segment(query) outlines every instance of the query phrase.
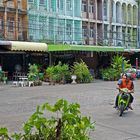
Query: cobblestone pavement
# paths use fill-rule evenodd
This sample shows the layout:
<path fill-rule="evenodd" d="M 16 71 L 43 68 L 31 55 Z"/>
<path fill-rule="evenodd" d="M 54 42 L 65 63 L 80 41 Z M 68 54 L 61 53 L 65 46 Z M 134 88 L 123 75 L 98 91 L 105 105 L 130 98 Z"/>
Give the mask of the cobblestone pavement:
<path fill-rule="evenodd" d="M 0 86 L 0 127 L 8 127 L 9 132 L 21 131 L 22 125 L 29 117 L 35 110 L 37 105 L 47 102 L 53 104 L 59 99 L 63 98 L 71 102 L 78 102 L 81 106 L 81 110 L 82 114 L 87 116 L 91 116 L 92 120 L 96 122 L 96 130 L 93 132 L 91 132 L 91 139 L 94 140 L 140 140 L 140 80 L 135 80 L 135 91 L 134 95 L 135 99 L 133 105 L 134 110 L 126 112 L 123 117 L 119 117 L 118 113 L 113 107 L 115 97 L 117 93 L 116 86 L 117 82 L 108 82 L 100 81 L 96 80 L 96 81 L 90 84 L 65 85 L 58 85 L 52 86 L 46 85 L 35 87 L 13 87 L 10 85 L 6 85 Z"/>

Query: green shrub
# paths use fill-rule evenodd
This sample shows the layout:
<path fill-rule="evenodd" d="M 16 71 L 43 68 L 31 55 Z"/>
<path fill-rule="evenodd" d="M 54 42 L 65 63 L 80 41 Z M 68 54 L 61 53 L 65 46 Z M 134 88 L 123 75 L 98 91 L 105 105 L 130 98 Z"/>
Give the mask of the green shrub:
<path fill-rule="evenodd" d="M 131 64 L 129 64 L 129 60 L 126 60 L 125 57 L 117 55 L 112 58 L 112 62 L 111 65 L 113 69 L 116 69 L 119 74 L 123 72 L 124 69 L 124 72 L 125 70 L 131 68 Z M 123 69 L 122 68 L 122 63 L 125 63 L 123 64 L 124 66 L 123 67 L 125 68 Z"/>
<path fill-rule="evenodd" d="M 117 55 L 118 56 L 114 56 L 112 59 L 112 61 L 111 66 L 105 69 L 101 69 L 100 72 L 102 76 L 103 80 L 116 80 L 120 78 L 120 74 L 124 71 L 130 68 L 131 66 L 131 64 L 129 64 L 129 60 L 125 60 L 125 57 Z M 122 64 L 124 65 L 122 69 Z"/>
<path fill-rule="evenodd" d="M 62 64 L 60 61 L 56 66 L 52 65 L 54 66 L 49 66 L 46 71 L 46 73 L 48 76 L 50 80 L 51 81 L 59 83 L 65 83 L 65 82 L 70 76 L 69 66 L 66 64 Z"/>
<path fill-rule="evenodd" d="M 92 75 L 91 75 L 89 70 L 86 64 L 84 64 L 86 63 L 81 60 L 81 62 L 75 62 L 73 67 L 72 68 L 72 74 L 76 75 L 77 76 L 77 80 L 75 80 L 79 83 L 88 83 L 92 81 L 93 79 Z"/>
<path fill-rule="evenodd" d="M 0 69 L 0 81 L 7 81 L 8 77 L 5 76 L 4 71 L 1 71 Z"/>
<path fill-rule="evenodd" d="M 43 104 L 42 106 L 38 106 L 35 113 L 33 113 L 33 114 L 25 124 L 24 122 L 23 131 L 24 131 L 23 134 L 19 133 L 21 134 L 16 133 L 12 134 L 12 136 L 13 140 L 89 140 L 89 131 L 94 130 L 94 125 L 96 125 L 92 122 L 91 121 L 90 117 L 82 117 L 80 111 L 80 105 L 76 103 L 67 104 L 69 103 L 65 100 L 62 99 L 58 101 L 53 105 L 49 105 L 48 103 Z M 0 131 L 0 136 L 11 139 L 8 135 L 8 131 L 7 128 L 1 128 Z M 51 113 L 55 113 L 55 115 L 49 118 L 45 118 L 47 111 L 50 111 Z"/>

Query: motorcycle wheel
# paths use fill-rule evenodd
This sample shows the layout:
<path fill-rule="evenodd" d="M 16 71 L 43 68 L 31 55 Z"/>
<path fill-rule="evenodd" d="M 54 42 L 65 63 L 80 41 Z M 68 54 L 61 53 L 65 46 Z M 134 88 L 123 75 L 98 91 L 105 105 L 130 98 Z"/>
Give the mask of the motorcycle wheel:
<path fill-rule="evenodd" d="M 120 107 L 120 115 L 121 117 L 124 111 L 124 104 L 121 104 Z"/>

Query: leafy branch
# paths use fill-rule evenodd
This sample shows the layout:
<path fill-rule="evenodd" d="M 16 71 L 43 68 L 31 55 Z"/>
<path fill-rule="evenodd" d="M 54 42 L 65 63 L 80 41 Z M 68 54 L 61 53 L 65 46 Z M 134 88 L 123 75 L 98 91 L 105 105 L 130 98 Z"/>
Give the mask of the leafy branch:
<path fill-rule="evenodd" d="M 90 138 L 89 132 L 94 130 L 95 128 L 95 123 L 91 122 L 91 118 L 89 117 L 82 117 L 81 114 L 80 110 L 80 106 L 78 103 L 74 103 L 68 104 L 67 100 L 62 99 L 57 101 L 54 105 L 50 105 L 49 103 L 45 103 L 41 106 L 37 106 L 36 110 L 31 116 L 27 122 L 26 123 L 25 122 L 23 127 L 24 133 L 22 134 L 15 133 L 11 135 L 11 139 L 8 135 L 8 131 L 7 128 L 1 128 L 0 131 L 0 135 L 1 137 L 6 139 L 7 140 L 82 140 L 89 140 Z M 56 114 L 54 115 L 49 118 L 45 117 L 47 115 L 48 111 L 53 114 L 54 113 Z M 59 113 L 60 114 L 56 117 L 54 116 Z"/>

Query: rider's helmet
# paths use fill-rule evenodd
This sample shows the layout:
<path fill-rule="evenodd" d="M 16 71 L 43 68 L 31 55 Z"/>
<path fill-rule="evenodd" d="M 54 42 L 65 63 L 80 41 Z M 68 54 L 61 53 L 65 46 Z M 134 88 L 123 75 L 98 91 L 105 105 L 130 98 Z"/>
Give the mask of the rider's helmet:
<path fill-rule="evenodd" d="M 126 77 L 130 79 L 132 79 L 132 77 L 131 73 L 126 73 Z"/>

